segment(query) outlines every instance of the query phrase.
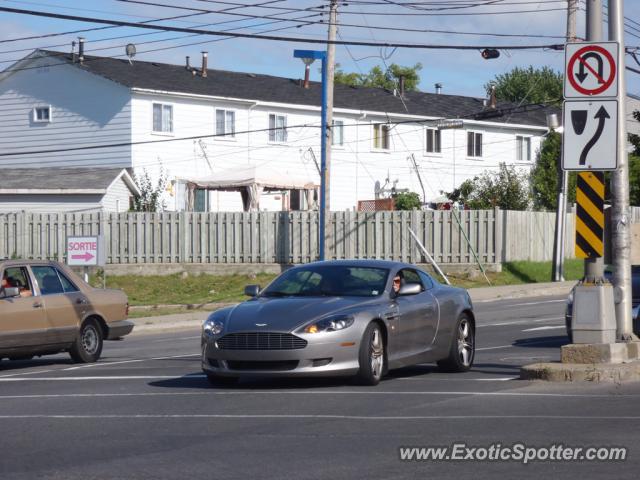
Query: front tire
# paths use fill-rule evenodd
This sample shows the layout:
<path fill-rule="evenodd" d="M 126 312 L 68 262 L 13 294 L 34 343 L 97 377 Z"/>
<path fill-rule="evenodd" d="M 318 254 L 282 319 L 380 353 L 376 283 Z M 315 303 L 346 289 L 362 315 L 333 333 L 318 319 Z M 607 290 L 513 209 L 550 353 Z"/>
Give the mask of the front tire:
<path fill-rule="evenodd" d="M 475 329 L 469 315 L 463 313 L 457 320 L 451 345 L 449 355 L 446 359 L 441 360 L 437 362 L 440 369 L 447 372 L 467 372 L 472 366 L 475 354 Z"/>
<path fill-rule="evenodd" d="M 359 370 L 356 376 L 356 382 L 362 385 L 374 386 L 379 383 L 386 369 L 386 361 L 385 346 L 381 327 L 376 323 L 370 323 L 365 330 L 360 346 L 359 353 Z"/>
<path fill-rule="evenodd" d="M 83 323 L 78 336 L 70 350 L 69 353 L 73 361 L 77 363 L 92 363 L 97 361 L 100 357 L 103 346 L 103 333 L 101 328 L 97 321 L 93 319 L 88 319 Z"/>

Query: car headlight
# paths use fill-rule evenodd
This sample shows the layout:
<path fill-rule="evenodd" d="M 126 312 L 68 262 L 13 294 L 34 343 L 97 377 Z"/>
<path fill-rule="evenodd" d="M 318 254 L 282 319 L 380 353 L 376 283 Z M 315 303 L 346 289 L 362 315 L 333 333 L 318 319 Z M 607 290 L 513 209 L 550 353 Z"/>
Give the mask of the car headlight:
<path fill-rule="evenodd" d="M 215 335 L 219 334 L 223 331 L 224 327 L 224 323 L 212 317 L 213 318 L 209 318 L 204 322 L 202 327 L 204 332 L 210 335 Z"/>
<path fill-rule="evenodd" d="M 327 317 L 303 327 L 300 331 L 303 333 L 311 333 L 330 332 L 342 330 L 349 327 L 354 323 L 355 317 L 350 315 L 338 315 Z"/>

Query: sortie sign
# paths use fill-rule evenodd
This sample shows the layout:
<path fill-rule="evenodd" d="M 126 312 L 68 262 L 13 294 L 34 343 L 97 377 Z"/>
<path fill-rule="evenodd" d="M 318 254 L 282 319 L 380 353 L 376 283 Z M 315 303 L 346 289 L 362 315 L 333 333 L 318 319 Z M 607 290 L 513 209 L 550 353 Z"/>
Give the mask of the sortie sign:
<path fill-rule="evenodd" d="M 104 259 L 104 244 L 102 236 L 85 236 L 81 237 L 67 237 L 67 264 L 70 266 L 102 266 L 105 264 Z"/>

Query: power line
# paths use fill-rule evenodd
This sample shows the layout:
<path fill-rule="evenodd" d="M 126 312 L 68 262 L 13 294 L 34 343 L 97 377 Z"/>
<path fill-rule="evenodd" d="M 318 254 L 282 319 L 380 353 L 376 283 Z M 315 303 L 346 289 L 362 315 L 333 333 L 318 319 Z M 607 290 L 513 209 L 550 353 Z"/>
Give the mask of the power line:
<path fill-rule="evenodd" d="M 123 26 L 146 29 L 179 32 L 215 36 L 223 36 L 285 42 L 328 44 L 379 47 L 392 47 L 414 49 L 424 49 L 477 50 L 483 48 L 487 48 L 503 50 L 519 50 L 546 49 L 561 50 L 565 47 L 561 44 L 533 45 L 454 45 L 418 44 L 387 42 L 340 41 L 342 40 L 330 41 L 323 39 L 292 37 L 285 37 L 270 35 L 250 34 L 234 32 L 234 33 L 168 26 L 150 25 L 141 23 L 112 20 L 39 11 L 0 7 L 0 11 L 17 14 L 84 22 Z"/>
<path fill-rule="evenodd" d="M 340 23 L 339 27 L 360 28 L 393 31 L 409 33 L 435 33 L 457 35 L 480 36 L 505 37 L 510 38 L 549 38 L 558 39 L 565 38 L 564 36 L 550 35 L 529 35 L 510 33 L 466 32 L 449 30 L 431 29 L 422 29 L 402 27 L 374 26 L 346 23 Z M 221 13 L 218 11 L 189 7 L 185 7 L 161 3 L 139 0 L 114 0 L 120 2 L 138 4 L 168 8 L 211 13 Z M 270 19 L 275 17 L 264 15 L 255 15 L 243 13 L 225 13 L 225 15 L 232 15 L 247 18 L 253 18 Z M 330 25 L 330 22 L 303 20 L 297 19 L 292 21 L 303 24 L 312 25 Z M 318 11 L 312 9 L 318 7 L 310 7 L 306 9 L 301 9 L 298 11 Z M 236 4 L 232 2 L 215 2 L 213 3 Z M 324 12 L 318 12 L 321 16 Z"/>

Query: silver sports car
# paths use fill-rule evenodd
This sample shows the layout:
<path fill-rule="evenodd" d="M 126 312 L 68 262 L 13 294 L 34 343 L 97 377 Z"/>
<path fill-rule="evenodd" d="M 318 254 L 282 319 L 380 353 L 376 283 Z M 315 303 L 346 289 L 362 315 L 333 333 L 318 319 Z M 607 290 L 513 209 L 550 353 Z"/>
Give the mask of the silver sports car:
<path fill-rule="evenodd" d="M 466 290 L 442 285 L 417 267 L 409 264 L 384 261 L 353 260 L 310 263 L 292 268 L 284 272 L 263 290 L 256 285 L 246 286 L 245 292 L 251 299 L 240 304 L 216 311 L 204 322 L 202 330 L 202 367 L 211 383 L 230 383 L 245 375 L 293 376 L 342 375 L 354 376 L 361 384 L 376 385 L 388 370 L 425 362 L 436 362 L 443 369 L 450 371 L 467 371 L 472 365 L 475 349 L 475 321 L 471 299 Z"/>

